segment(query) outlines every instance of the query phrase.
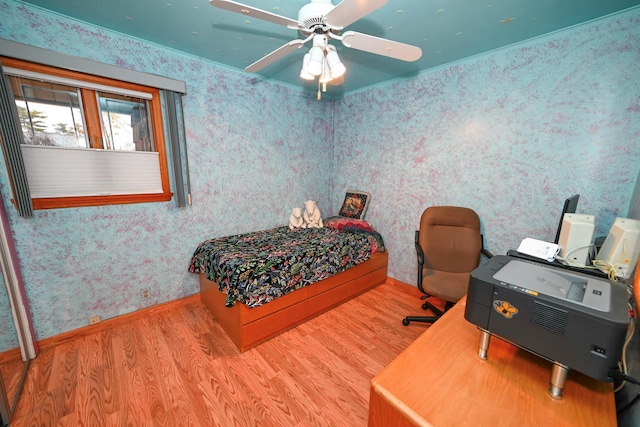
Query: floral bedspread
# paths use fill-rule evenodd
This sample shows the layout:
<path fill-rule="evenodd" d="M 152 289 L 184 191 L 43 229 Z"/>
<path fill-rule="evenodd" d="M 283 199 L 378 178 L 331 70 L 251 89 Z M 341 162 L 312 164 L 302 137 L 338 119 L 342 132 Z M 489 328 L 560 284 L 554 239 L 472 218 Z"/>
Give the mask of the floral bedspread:
<path fill-rule="evenodd" d="M 226 306 L 231 307 L 238 301 L 250 307 L 256 307 L 288 293 L 346 270 L 369 259 L 373 252 L 384 249 L 381 236 L 376 232 L 367 232 L 362 230 L 346 231 L 327 227 L 293 230 L 285 226 L 274 229 L 211 239 L 199 244 L 190 261 L 189 271 L 195 273 L 204 273 L 208 279 L 217 283 L 221 292 L 227 293 Z"/>

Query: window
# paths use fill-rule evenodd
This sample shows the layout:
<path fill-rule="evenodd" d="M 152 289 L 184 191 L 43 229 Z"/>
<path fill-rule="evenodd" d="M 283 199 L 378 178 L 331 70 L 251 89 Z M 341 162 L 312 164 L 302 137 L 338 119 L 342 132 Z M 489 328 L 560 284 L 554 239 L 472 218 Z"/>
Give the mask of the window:
<path fill-rule="evenodd" d="M 172 197 L 170 190 L 161 102 L 159 89 L 10 58 L 1 58 L 4 74 L 8 77 L 14 97 L 24 141 L 20 146 L 34 209 L 42 209 L 128 203 L 169 201 Z"/>

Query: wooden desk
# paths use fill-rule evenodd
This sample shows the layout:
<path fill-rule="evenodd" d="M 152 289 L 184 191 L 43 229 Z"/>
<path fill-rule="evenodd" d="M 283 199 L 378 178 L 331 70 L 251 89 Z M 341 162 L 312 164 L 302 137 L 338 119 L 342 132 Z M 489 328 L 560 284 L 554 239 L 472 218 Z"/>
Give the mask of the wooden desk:
<path fill-rule="evenodd" d="M 371 381 L 369 416 L 369 427 L 432 426 L 436 427 L 453 426 L 584 426 L 613 427 L 617 425 L 612 384 L 600 382 L 570 370 L 561 400 L 554 399 L 548 392 L 552 363 L 494 337 L 491 338 L 487 360 L 483 361 L 477 356 L 480 332 L 476 327 L 464 319 L 464 299 L 423 334 Z"/>

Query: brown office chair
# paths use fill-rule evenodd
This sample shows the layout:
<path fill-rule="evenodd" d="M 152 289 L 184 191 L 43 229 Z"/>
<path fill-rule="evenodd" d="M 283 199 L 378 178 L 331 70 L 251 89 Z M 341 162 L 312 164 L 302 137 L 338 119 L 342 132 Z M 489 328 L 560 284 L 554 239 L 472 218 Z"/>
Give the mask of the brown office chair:
<path fill-rule="evenodd" d="M 411 321 L 418 322 L 433 323 L 467 293 L 470 273 L 479 265 L 482 253 L 490 259 L 491 253 L 484 249 L 482 236 L 480 232 L 480 221 L 478 215 L 471 209 L 462 207 L 446 206 L 428 207 L 421 216 L 420 228 L 415 234 L 415 245 L 417 253 L 418 265 L 417 286 L 425 294 L 422 299 L 432 296 L 445 300 L 445 306 L 443 311 L 429 302 L 424 302 L 422 308 L 433 312 L 434 316 L 406 316 L 402 322 L 406 327 Z"/>

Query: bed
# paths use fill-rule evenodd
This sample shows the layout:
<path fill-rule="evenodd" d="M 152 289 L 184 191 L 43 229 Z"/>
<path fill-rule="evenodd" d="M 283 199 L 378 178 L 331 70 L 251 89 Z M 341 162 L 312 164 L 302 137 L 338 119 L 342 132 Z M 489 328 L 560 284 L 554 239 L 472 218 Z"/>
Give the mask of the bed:
<path fill-rule="evenodd" d="M 239 350 L 243 352 L 386 281 L 388 257 L 382 237 L 365 222 L 336 217 L 326 220 L 323 228 L 291 230 L 285 227 L 206 240 L 196 247 L 188 270 L 199 275 L 201 300 L 218 322 Z"/>

